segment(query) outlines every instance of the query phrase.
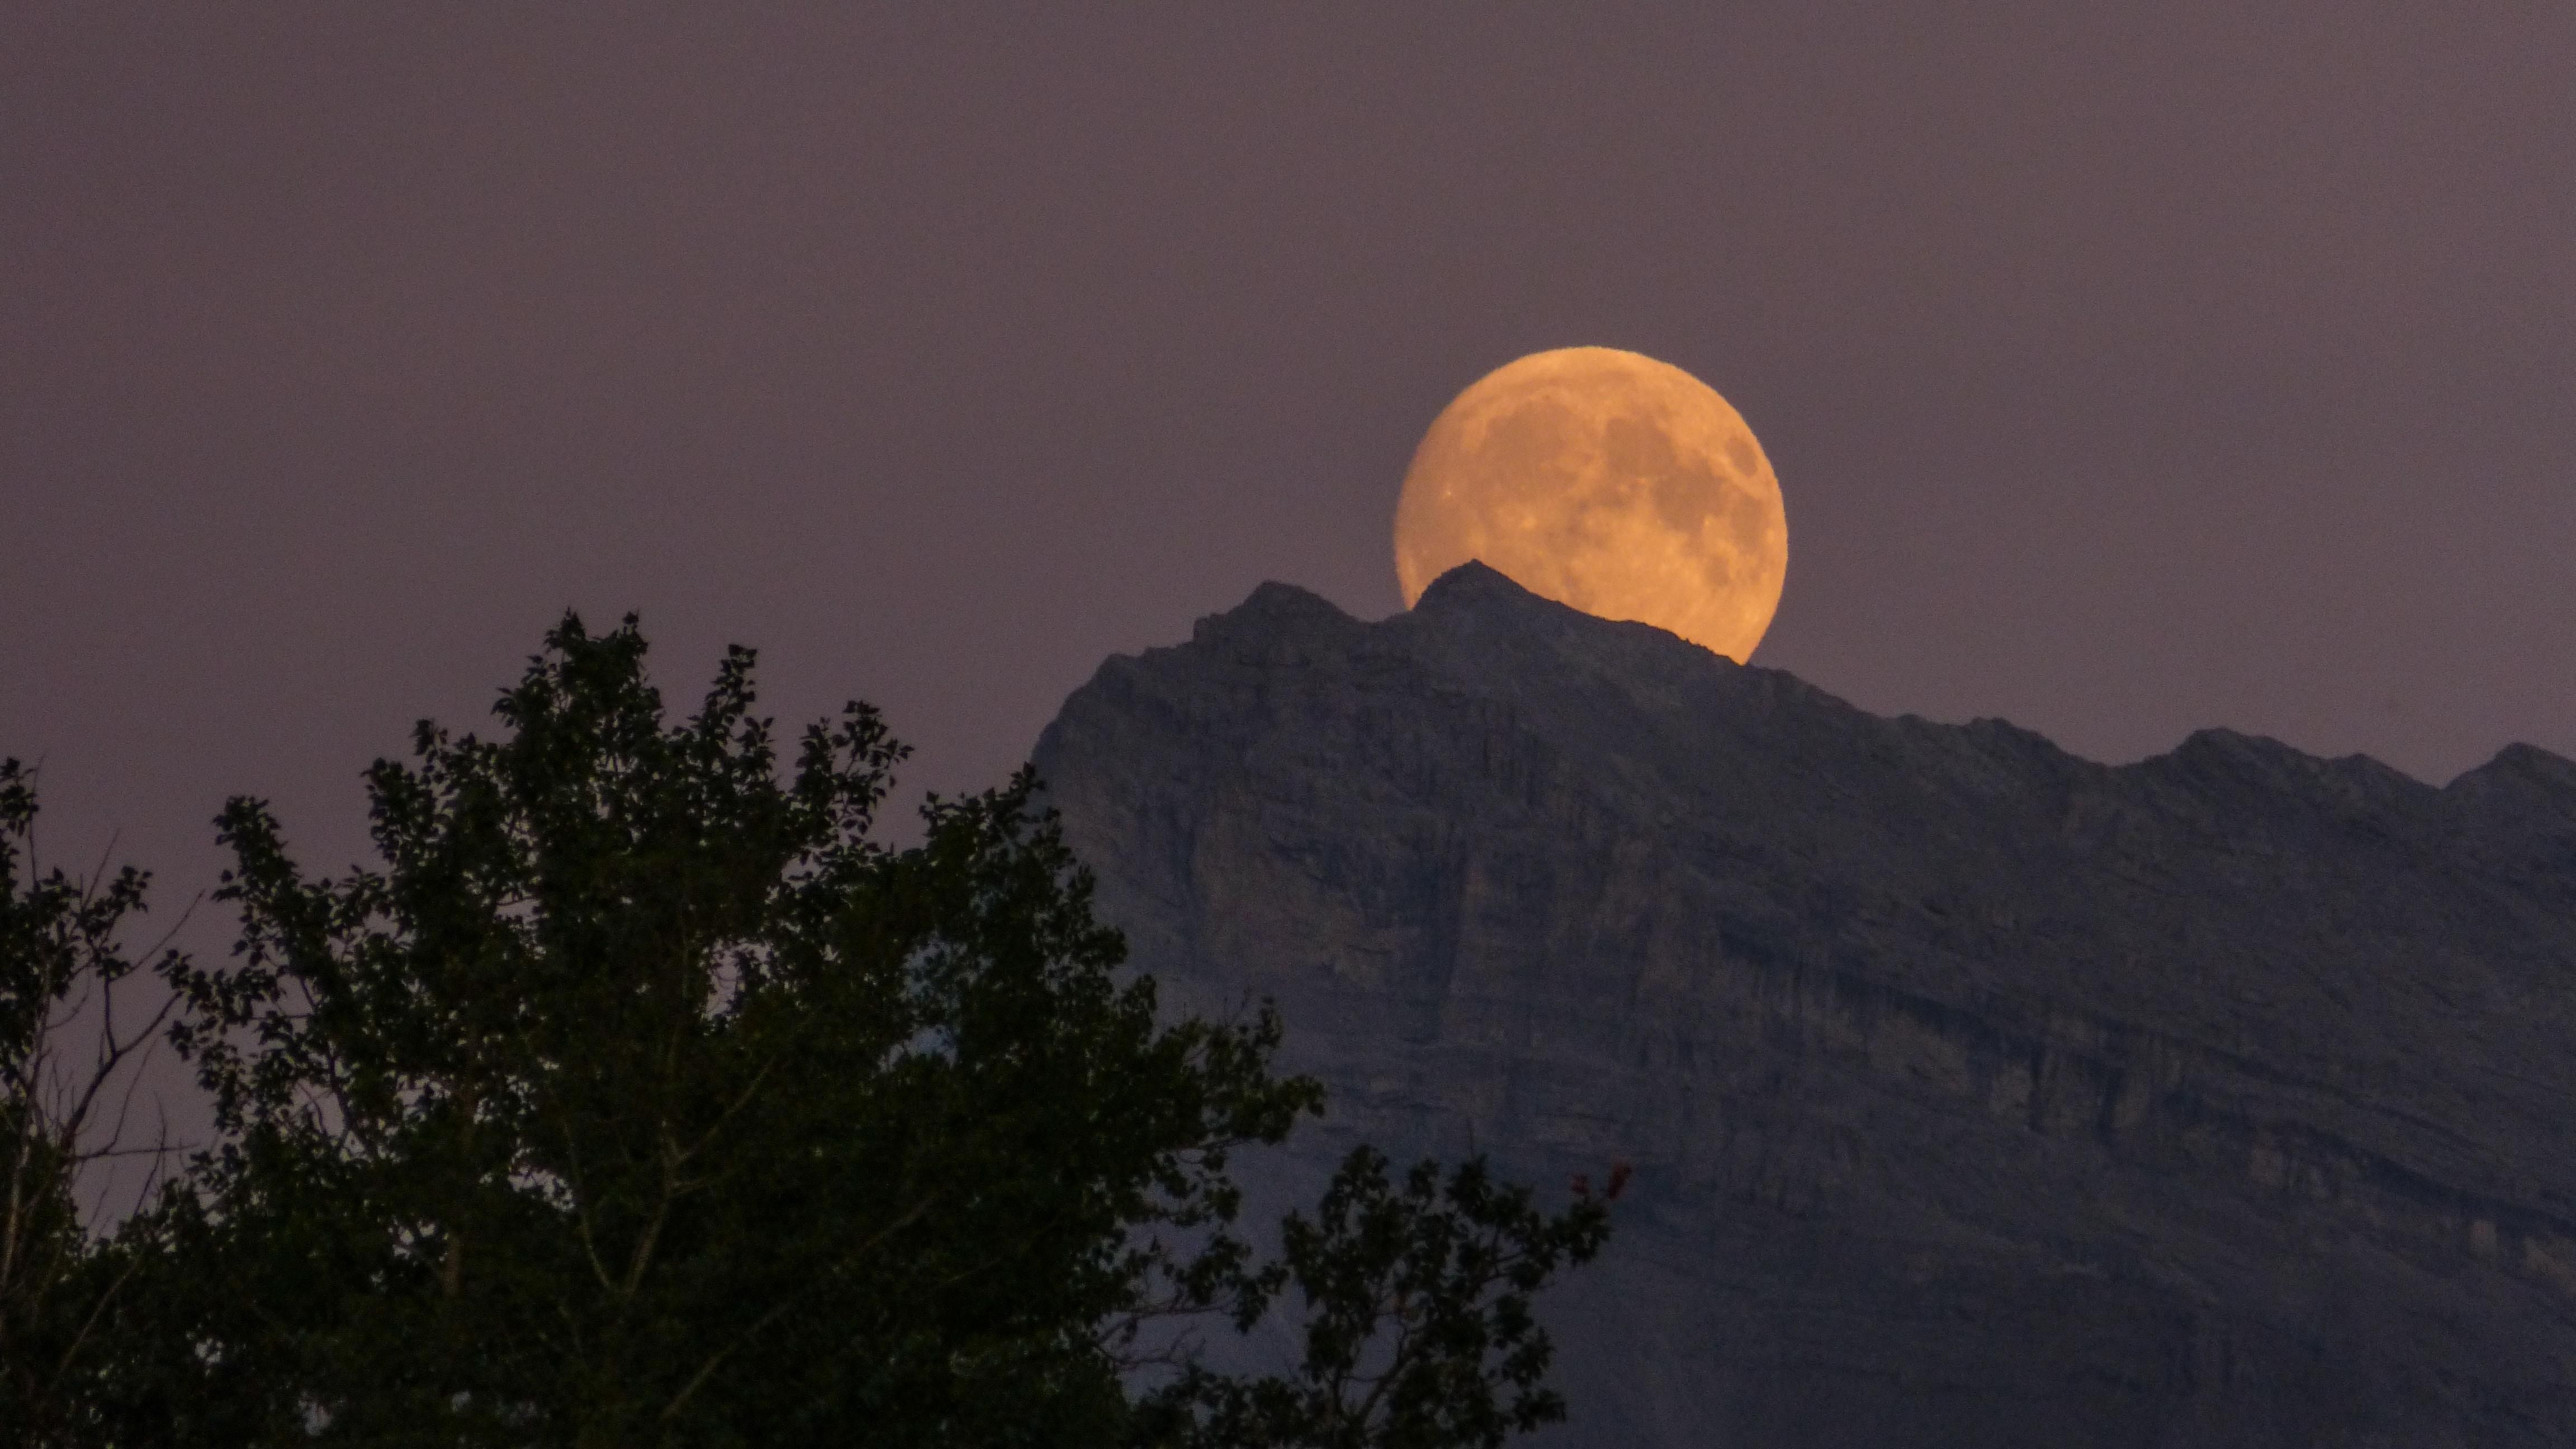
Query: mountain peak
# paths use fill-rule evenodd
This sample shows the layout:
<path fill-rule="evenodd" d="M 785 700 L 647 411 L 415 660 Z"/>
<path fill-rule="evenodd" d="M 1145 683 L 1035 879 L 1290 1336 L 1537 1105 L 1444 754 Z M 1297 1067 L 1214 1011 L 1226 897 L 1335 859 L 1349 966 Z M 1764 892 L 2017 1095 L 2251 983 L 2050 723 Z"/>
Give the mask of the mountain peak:
<path fill-rule="evenodd" d="M 2134 766 L 2085 762 L 2011 725 L 1878 718 L 1776 670 L 1742 667 L 1649 626 L 1592 619 L 1471 564 L 1440 578 L 1410 613 L 1363 623 L 1304 591 L 1268 585 L 1180 646 L 1113 663 L 1067 702 L 1036 754 L 1103 911 L 1174 1006 L 1218 1014 L 1269 996 L 1288 1023 L 1282 1065 L 1323 1079 L 1334 1110 L 1252 1183 L 1281 1203 L 1310 1192 L 1354 1139 L 1406 1154 L 1486 1152 L 1506 1174 L 1545 1186 L 1629 1160 L 1637 1173 L 1608 1254 L 1549 1305 L 1574 1416 L 1555 1444 L 1810 1443 L 2185 1446 L 2576 1442 L 2576 995 L 2576 765 L 2522 746 L 2439 790 L 2364 758 L 2321 760 L 2275 740 L 2215 729 Z"/>
<path fill-rule="evenodd" d="M 1491 601 L 1501 601 L 1507 605 L 1522 602 L 1549 603 L 1483 561 L 1471 559 L 1439 575 L 1425 590 L 1414 609 L 1435 612 L 1457 606 L 1473 607 Z"/>

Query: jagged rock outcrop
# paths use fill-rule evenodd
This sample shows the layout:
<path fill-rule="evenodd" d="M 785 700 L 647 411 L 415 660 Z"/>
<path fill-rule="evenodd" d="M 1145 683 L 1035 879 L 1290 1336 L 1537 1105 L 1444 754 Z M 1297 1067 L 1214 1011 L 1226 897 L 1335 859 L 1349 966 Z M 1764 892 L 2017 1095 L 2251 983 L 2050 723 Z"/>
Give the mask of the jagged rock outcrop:
<path fill-rule="evenodd" d="M 1410 614 L 1366 624 L 1299 590 L 1270 584 L 1181 646 L 1108 661 L 1047 730 L 1036 757 L 1113 921 L 1177 1007 L 1213 1012 L 1269 995 L 1290 1022 L 1287 1064 L 1325 1079 L 1335 1108 L 1271 1174 L 1315 1182 L 1353 1139 L 1454 1156 L 1473 1148 L 1559 1193 L 1567 1173 L 1636 1163 L 1611 1250 L 1548 1305 L 1574 1419 L 1544 1439 L 1581 1446 L 2505 1446 L 2576 1445 L 2576 765 L 2523 746 L 2439 789 L 2362 758 L 2329 761 L 2221 730 L 2129 767 L 2084 762 L 2011 725 L 1874 718 L 1778 671 L 1738 666 L 1654 629 L 1578 616 L 1472 564 L 1440 581 Z"/>

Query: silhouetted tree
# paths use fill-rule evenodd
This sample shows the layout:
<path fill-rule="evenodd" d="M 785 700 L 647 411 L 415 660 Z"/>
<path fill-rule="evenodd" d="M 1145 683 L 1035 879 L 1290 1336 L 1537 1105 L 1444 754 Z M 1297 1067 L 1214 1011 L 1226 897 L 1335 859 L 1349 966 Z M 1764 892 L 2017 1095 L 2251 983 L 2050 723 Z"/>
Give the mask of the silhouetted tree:
<path fill-rule="evenodd" d="M 33 843 L 38 805 L 33 775 L 15 759 L 0 761 L 0 1440 L 26 1446 L 78 1443 L 78 1385 L 100 1357 L 102 1327 L 130 1275 L 130 1267 L 95 1253 L 79 1195 L 104 1191 L 105 1183 L 85 1179 L 112 1160 L 139 1155 L 156 1164 L 164 1139 L 141 1145 L 129 1131 L 135 1068 L 156 1038 L 170 1007 L 166 996 L 137 1016 L 127 986 L 137 967 L 121 942 L 127 920 L 144 910 L 147 878 L 131 866 L 84 882 L 39 866 Z"/>
<path fill-rule="evenodd" d="M 264 803 L 236 799 L 219 820 L 244 935 L 229 964 L 169 970 L 186 1008 L 175 1034 L 213 1096 L 220 1138 L 178 1186 L 99 1255 L 141 1275 L 92 1398 L 100 1442 L 395 1444 L 1113 1444 L 1197 1431 L 1232 1403 L 1204 1372 L 1138 1406 L 1135 1331 L 1160 1315 L 1219 1312 L 1249 1323 L 1291 1279 L 1324 1296 L 1392 1271 L 1416 1294 L 1389 1319 L 1336 1309 L 1333 1344 L 1390 1327 L 1402 1382 L 1355 1423 L 1480 1427 L 1485 1378 L 1534 1382 L 1525 1296 L 1550 1269 L 1598 1246 L 1595 1208 L 1552 1223 L 1470 1171 L 1440 1210 L 1346 1172 L 1315 1230 L 1291 1224 L 1286 1263 L 1260 1268 L 1238 1236 L 1228 1156 L 1321 1107 L 1315 1083 L 1270 1074 L 1278 1021 L 1159 1023 L 1151 980 L 1118 977 L 1124 943 L 1090 915 L 1089 888 L 1024 772 L 1000 791 L 927 805 L 921 843 L 897 851 L 870 834 L 902 750 L 864 705 L 804 733 L 786 775 L 752 697 L 750 653 L 732 650 L 698 713 L 674 725 L 647 680 L 635 621 L 597 637 L 569 617 L 498 706 L 498 739 L 417 730 L 413 764 L 379 762 L 367 774 L 379 868 L 307 879 Z M 1348 1437 L 1334 1418 L 1327 1444 L 1490 1441 Z M 1502 1412 L 1535 1422 L 1548 1405 L 1525 1395 Z M 1267 1424 L 1294 1417 L 1251 1388 Z"/>
<path fill-rule="evenodd" d="M 1443 1178 L 1437 1162 L 1420 1162 L 1396 1185 L 1382 1154 L 1364 1145 L 1347 1156 L 1311 1219 L 1293 1213 L 1283 1227 L 1283 1259 L 1265 1288 L 1293 1281 L 1304 1309 L 1302 1362 L 1293 1374 L 1246 1379 L 1193 1370 L 1145 1405 L 1146 1437 L 1201 1449 L 1491 1449 L 1513 1434 L 1565 1418 L 1564 1400 L 1542 1384 L 1553 1346 L 1532 1315 L 1532 1296 L 1563 1266 L 1591 1260 L 1610 1229 L 1606 1201 L 1584 1192 L 1561 1214 L 1542 1213 L 1526 1189 L 1496 1184 L 1480 1157 Z"/>

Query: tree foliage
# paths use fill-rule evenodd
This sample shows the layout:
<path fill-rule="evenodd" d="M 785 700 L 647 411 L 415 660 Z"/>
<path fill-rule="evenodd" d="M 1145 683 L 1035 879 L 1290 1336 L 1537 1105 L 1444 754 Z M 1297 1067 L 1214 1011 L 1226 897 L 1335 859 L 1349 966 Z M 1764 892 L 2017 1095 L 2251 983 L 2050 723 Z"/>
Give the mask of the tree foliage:
<path fill-rule="evenodd" d="M 1023 772 L 1002 789 L 926 806 L 920 843 L 896 850 L 872 833 L 903 750 L 865 705 L 802 734 L 785 769 L 769 723 L 753 713 L 752 655 L 732 650 L 696 713 L 674 722 L 647 678 L 636 622 L 596 636 L 568 617 L 497 706 L 492 740 L 419 726 L 410 763 L 379 761 L 367 775 L 377 867 L 310 878 L 264 802 L 235 799 L 218 821 L 243 932 L 231 961 L 167 967 L 183 1011 L 173 1033 L 214 1100 L 218 1137 L 160 1203 L 91 1256 L 147 1283 L 115 1316 L 115 1352 L 90 1380 L 98 1443 L 560 1445 L 1209 1443 L 1235 1425 L 1276 1444 L 1481 1444 L 1554 1413 L 1527 1294 L 1601 1240 L 1595 1207 L 1550 1220 L 1470 1166 L 1439 1194 L 1429 1165 L 1392 1190 L 1374 1158 L 1347 1167 L 1312 1224 L 1290 1222 L 1283 1262 L 1261 1266 L 1237 1233 L 1230 1155 L 1281 1139 L 1321 1092 L 1269 1067 L 1282 1028 L 1267 1008 L 1238 1022 L 1159 1019 L 1152 981 L 1118 972 L 1124 944 L 1090 914 L 1089 887 Z M 1243 1385 L 1195 1368 L 1150 1397 L 1137 1388 L 1138 1328 L 1173 1313 L 1255 1321 L 1293 1280 L 1316 1316 L 1301 1377 Z M 1381 1340 L 1392 1366 L 1351 1397 Z"/>
<path fill-rule="evenodd" d="M 13 759 L 0 760 L 0 1423 L 16 1442 L 29 1445 L 77 1443 L 79 1387 L 101 1357 L 102 1328 L 130 1274 L 92 1249 L 79 1198 L 90 1170 L 122 1157 L 155 1153 L 130 1140 L 128 1112 L 137 1060 L 151 1045 L 167 1011 L 118 1014 L 138 964 L 121 941 L 128 920 L 144 910 L 148 877 L 131 866 L 85 882 L 40 866 L 34 849 L 38 806 L 33 773 Z"/>
<path fill-rule="evenodd" d="M 1443 1176 L 1437 1162 L 1423 1161 L 1393 1183 L 1384 1154 L 1364 1145 L 1349 1154 L 1311 1218 L 1293 1212 L 1283 1226 L 1280 1277 L 1293 1282 L 1304 1308 L 1302 1362 L 1292 1374 L 1245 1379 L 1194 1371 L 1146 1406 L 1172 1441 L 1226 1449 L 1492 1449 L 1511 1435 L 1565 1418 L 1563 1398 L 1543 1385 L 1553 1346 L 1532 1315 L 1532 1296 L 1564 1265 L 1585 1263 L 1599 1251 L 1609 1231 L 1608 1206 L 1583 1187 L 1571 1208 L 1552 1216 L 1534 1207 L 1528 1189 L 1496 1183 L 1480 1157 Z"/>

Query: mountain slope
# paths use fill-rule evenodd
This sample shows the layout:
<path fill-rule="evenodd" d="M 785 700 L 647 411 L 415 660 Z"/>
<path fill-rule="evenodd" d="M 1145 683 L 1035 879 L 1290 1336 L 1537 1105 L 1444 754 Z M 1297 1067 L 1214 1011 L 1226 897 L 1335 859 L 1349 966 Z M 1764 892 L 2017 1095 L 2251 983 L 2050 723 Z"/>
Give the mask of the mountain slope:
<path fill-rule="evenodd" d="M 1335 1108 L 1264 1180 L 1276 1194 L 1317 1179 L 1355 1137 L 1413 1151 L 1488 1151 L 1511 1173 L 1549 1185 L 1624 1158 L 1638 1167 L 1610 1252 L 1552 1305 L 1574 1420 L 1546 1437 L 1564 1445 L 2568 1445 L 2576 1428 L 2576 765 L 2520 746 L 2440 790 L 2363 759 L 2328 761 L 2218 730 L 2132 767 L 2083 762 L 2010 725 L 1873 718 L 1781 672 L 1739 666 L 1648 627 L 1582 617 L 1470 564 L 1393 620 L 1362 624 L 1305 592 L 1270 584 L 1181 646 L 1108 661 L 1047 730 L 1035 756 L 1112 920 L 1177 1005 L 1210 1012 L 1273 996 L 1291 1024 L 1287 1064 L 1325 1079 Z"/>

